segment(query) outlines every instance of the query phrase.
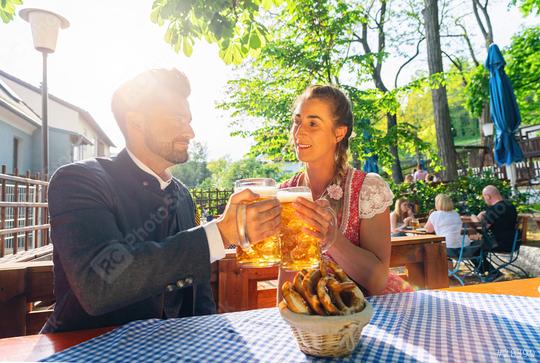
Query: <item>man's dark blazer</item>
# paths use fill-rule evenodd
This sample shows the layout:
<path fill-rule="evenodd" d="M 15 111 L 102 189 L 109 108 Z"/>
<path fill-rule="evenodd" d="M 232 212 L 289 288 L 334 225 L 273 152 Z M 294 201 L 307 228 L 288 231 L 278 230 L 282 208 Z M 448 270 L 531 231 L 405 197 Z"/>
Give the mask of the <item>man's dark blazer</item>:
<path fill-rule="evenodd" d="M 41 332 L 66 331 L 124 324 L 130 321 L 142 319 L 175 317 L 216 313 L 210 285 L 210 262 L 208 242 L 204 228 L 195 225 L 193 200 L 185 186 L 176 179 L 163 191 L 156 178 L 140 169 L 132 160 L 125 149 L 117 157 L 93 159 L 64 166 L 53 175 L 49 188 L 49 207 L 54 265 L 56 306 Z"/>

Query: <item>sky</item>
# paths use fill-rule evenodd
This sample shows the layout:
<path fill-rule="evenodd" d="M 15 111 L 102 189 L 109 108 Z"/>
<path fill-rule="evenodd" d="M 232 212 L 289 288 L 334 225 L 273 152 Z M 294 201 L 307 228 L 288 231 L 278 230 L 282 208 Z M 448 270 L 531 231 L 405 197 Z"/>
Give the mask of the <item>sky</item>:
<path fill-rule="evenodd" d="M 38 7 L 52 10 L 66 17 L 71 23 L 70 27 L 60 31 L 56 52 L 48 57 L 48 76 L 49 92 L 90 112 L 104 130 L 118 147 L 123 147 L 124 141 L 110 110 L 110 97 L 119 84 L 147 68 L 176 67 L 186 73 L 191 82 L 192 93 L 189 99 L 193 118 L 192 124 L 196 135 L 195 140 L 206 143 L 210 161 L 227 155 L 233 160 L 240 159 L 249 150 L 250 140 L 229 136 L 231 131 L 228 126 L 230 119 L 226 111 L 216 110 L 215 103 L 223 99 L 227 80 L 233 76 L 233 68 L 224 64 L 218 55 L 217 46 L 208 44 L 202 41 L 196 44 L 191 58 L 177 53 L 162 39 L 166 29 L 152 23 L 149 18 L 152 0 L 95 0 L 91 1 L 73 0 L 25 0 L 23 7 Z M 0 69 L 37 86 L 41 83 L 41 55 L 33 47 L 30 26 L 17 16 L 15 20 L 7 24 L 0 23 Z M 508 10 L 506 0 L 495 0 L 495 4 L 490 10 L 496 41 L 502 49 L 510 43 L 510 37 L 525 24 L 538 24 L 538 18 L 523 19 L 516 7 Z M 383 75 L 389 85 L 393 83 L 393 76 L 400 63 L 391 59 L 384 65 Z M 408 80 L 414 73 L 414 67 L 426 67 L 420 58 L 414 66 L 407 68 L 400 79 Z M 472 18 L 468 28 L 476 32 L 477 27 Z"/>

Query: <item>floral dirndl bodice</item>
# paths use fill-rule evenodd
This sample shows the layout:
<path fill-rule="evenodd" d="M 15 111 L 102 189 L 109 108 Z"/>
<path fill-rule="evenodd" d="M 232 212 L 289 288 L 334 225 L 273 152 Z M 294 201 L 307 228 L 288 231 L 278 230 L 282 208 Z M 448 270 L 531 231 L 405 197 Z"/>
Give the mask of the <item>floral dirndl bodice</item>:
<path fill-rule="evenodd" d="M 353 168 L 349 168 L 345 177 L 342 181 L 340 186 L 343 191 L 343 195 L 340 207 L 336 212 L 339 229 L 348 240 L 355 245 L 362 247 L 360 236 L 360 227 L 363 219 L 368 219 L 383 212 L 392 204 L 393 198 L 393 194 L 388 185 L 377 173 L 367 173 Z M 390 273 L 388 278 L 387 285 L 381 294 L 414 291 L 408 283 L 395 274 Z M 300 186 L 303 179 L 303 172 L 300 172 L 287 181 L 281 184 L 280 188 Z M 331 201 L 331 204 L 336 210 L 334 201 Z"/>

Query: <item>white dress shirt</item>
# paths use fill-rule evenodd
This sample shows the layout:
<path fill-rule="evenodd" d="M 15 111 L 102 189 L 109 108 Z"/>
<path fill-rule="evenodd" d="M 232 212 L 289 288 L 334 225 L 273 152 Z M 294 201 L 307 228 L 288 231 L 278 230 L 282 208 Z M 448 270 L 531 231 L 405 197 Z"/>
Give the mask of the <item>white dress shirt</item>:
<path fill-rule="evenodd" d="M 225 250 L 223 241 L 217 225 L 217 219 L 203 225 L 207 237 L 211 263 L 225 257 Z M 128 154 L 132 160 L 140 169 L 154 177 L 159 182 L 161 190 L 163 190 L 169 186 L 172 181 L 172 175 L 168 169 L 166 171 L 168 178 L 164 180 L 129 151 L 129 149 L 126 149 Z"/>

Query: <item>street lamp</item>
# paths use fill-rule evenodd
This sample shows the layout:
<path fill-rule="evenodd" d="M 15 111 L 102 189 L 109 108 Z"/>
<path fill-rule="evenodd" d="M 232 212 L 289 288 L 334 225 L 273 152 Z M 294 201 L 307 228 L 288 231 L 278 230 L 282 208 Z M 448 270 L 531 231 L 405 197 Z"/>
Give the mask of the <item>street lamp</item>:
<path fill-rule="evenodd" d="M 42 172 L 44 180 L 48 180 L 49 163 L 48 132 L 48 100 L 47 77 L 47 55 L 55 51 L 59 27 L 63 29 L 69 27 L 69 21 L 60 15 L 50 11 L 36 8 L 25 8 L 18 13 L 20 17 L 31 24 L 32 36 L 35 49 L 42 53 L 43 65 L 42 98 Z"/>

